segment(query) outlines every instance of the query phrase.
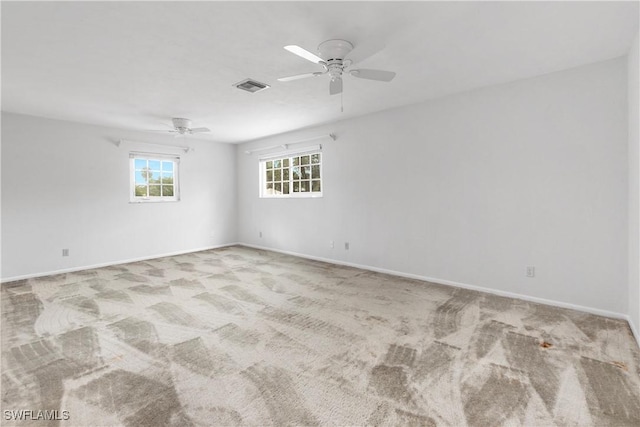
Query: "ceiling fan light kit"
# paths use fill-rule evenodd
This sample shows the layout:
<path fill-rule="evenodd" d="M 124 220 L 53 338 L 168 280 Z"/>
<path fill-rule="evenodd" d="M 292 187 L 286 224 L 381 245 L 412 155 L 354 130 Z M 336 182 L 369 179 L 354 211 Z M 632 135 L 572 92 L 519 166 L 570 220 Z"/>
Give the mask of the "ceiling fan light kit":
<path fill-rule="evenodd" d="M 184 118 L 173 118 L 172 121 L 174 128 L 179 132 L 177 133 L 183 134 L 187 132 L 191 127 L 192 121 L 188 119 Z"/>
<path fill-rule="evenodd" d="M 318 52 L 320 52 L 322 58 L 325 58 L 326 60 L 339 59 L 344 59 L 353 49 L 353 45 L 349 42 L 344 40 L 336 39 L 332 39 L 321 43 L 318 47 Z"/>
<path fill-rule="evenodd" d="M 286 50 L 323 67 L 324 71 L 296 75 L 279 78 L 278 81 L 285 82 L 328 74 L 331 78 L 329 88 L 330 95 L 340 94 L 343 90 L 342 75 L 345 73 L 357 78 L 387 82 L 391 81 L 395 76 L 395 72 L 371 69 L 348 69 L 354 64 L 376 53 L 379 49 L 371 51 L 363 51 L 366 53 L 360 57 L 355 59 L 348 56 L 354 52 L 354 45 L 345 40 L 337 39 L 333 39 L 322 42 L 319 46 L 317 50 L 320 55 L 316 55 L 297 45 L 289 45 L 284 47 Z"/>

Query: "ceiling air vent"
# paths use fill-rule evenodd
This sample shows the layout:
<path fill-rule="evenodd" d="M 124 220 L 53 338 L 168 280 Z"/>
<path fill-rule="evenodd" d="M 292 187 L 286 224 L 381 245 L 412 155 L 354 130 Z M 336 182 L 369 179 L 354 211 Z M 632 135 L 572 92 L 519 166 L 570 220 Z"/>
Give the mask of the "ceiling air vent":
<path fill-rule="evenodd" d="M 239 89 L 253 93 L 269 88 L 270 86 L 266 84 L 250 79 L 246 79 L 232 85 Z"/>

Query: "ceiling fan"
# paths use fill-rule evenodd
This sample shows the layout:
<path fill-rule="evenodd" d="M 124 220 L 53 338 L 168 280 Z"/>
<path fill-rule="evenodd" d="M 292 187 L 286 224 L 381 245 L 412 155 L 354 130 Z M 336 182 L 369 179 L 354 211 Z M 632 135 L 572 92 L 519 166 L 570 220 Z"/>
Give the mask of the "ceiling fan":
<path fill-rule="evenodd" d="M 176 133 L 176 135 L 188 135 L 196 133 L 210 132 L 210 129 L 205 127 L 192 128 L 192 122 L 190 119 L 182 118 L 172 118 L 173 129 L 169 130 L 151 130 L 157 132 L 163 132 Z"/>
<path fill-rule="evenodd" d="M 329 88 L 330 95 L 340 94 L 343 90 L 342 75 L 346 73 L 358 78 L 388 82 L 392 80 L 396 74 L 395 72 L 372 69 L 348 69 L 354 64 L 376 53 L 379 49 L 372 50 L 360 49 L 354 50 L 354 46 L 348 41 L 337 39 L 332 39 L 321 43 L 317 48 L 319 56 L 297 45 L 284 46 L 284 49 L 307 60 L 320 65 L 323 67 L 323 71 L 302 74 L 279 78 L 278 81 L 284 82 L 327 74 L 331 77 Z"/>

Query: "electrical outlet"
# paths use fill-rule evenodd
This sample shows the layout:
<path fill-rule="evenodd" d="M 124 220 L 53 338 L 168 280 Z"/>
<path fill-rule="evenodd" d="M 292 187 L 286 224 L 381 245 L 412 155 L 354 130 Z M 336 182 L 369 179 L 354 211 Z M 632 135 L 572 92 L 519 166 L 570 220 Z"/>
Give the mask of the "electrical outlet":
<path fill-rule="evenodd" d="M 259 231 L 259 237 L 262 238 L 263 237 L 262 232 L 263 231 Z"/>
<path fill-rule="evenodd" d="M 65 257 L 69 256 L 69 249 L 62 249 L 62 256 Z"/>
<path fill-rule="evenodd" d="M 345 250 L 349 250 L 349 242 L 345 242 L 344 246 L 345 248 Z"/>
<path fill-rule="evenodd" d="M 332 241 L 334 240 L 330 241 L 330 248 L 333 249 L 334 247 L 334 241 Z"/>
<path fill-rule="evenodd" d="M 535 267 L 533 266 L 527 266 L 526 269 L 526 277 L 530 277 L 531 278 L 535 277 Z"/>

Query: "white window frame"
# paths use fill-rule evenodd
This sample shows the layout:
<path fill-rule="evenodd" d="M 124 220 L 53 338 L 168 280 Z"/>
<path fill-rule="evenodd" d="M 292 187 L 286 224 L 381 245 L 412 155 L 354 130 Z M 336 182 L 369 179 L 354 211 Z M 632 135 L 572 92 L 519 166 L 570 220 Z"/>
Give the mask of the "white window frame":
<path fill-rule="evenodd" d="M 130 199 L 130 203 L 147 203 L 170 202 L 176 202 L 180 200 L 179 172 L 180 170 L 180 157 L 176 155 L 154 153 L 134 152 L 130 152 L 129 156 L 130 180 L 129 191 Z M 173 196 L 148 196 L 144 197 L 135 195 L 136 186 L 135 173 L 136 173 L 135 164 L 135 159 L 143 159 L 149 161 L 157 161 L 164 162 L 171 161 L 173 164 Z"/>
<path fill-rule="evenodd" d="M 317 149 L 285 152 L 286 153 L 271 154 L 265 157 L 259 159 L 259 198 L 265 198 L 323 198 L 324 186 L 323 158 L 321 149 Z M 319 167 L 320 169 L 320 187 L 321 191 L 317 192 L 293 192 L 293 174 L 292 170 L 294 157 L 311 156 L 317 153 L 320 157 Z M 266 170 L 267 171 L 266 165 L 268 161 L 285 159 L 289 159 L 289 186 L 290 190 L 289 194 L 267 194 Z M 308 166 L 314 166 L 310 162 Z"/>

